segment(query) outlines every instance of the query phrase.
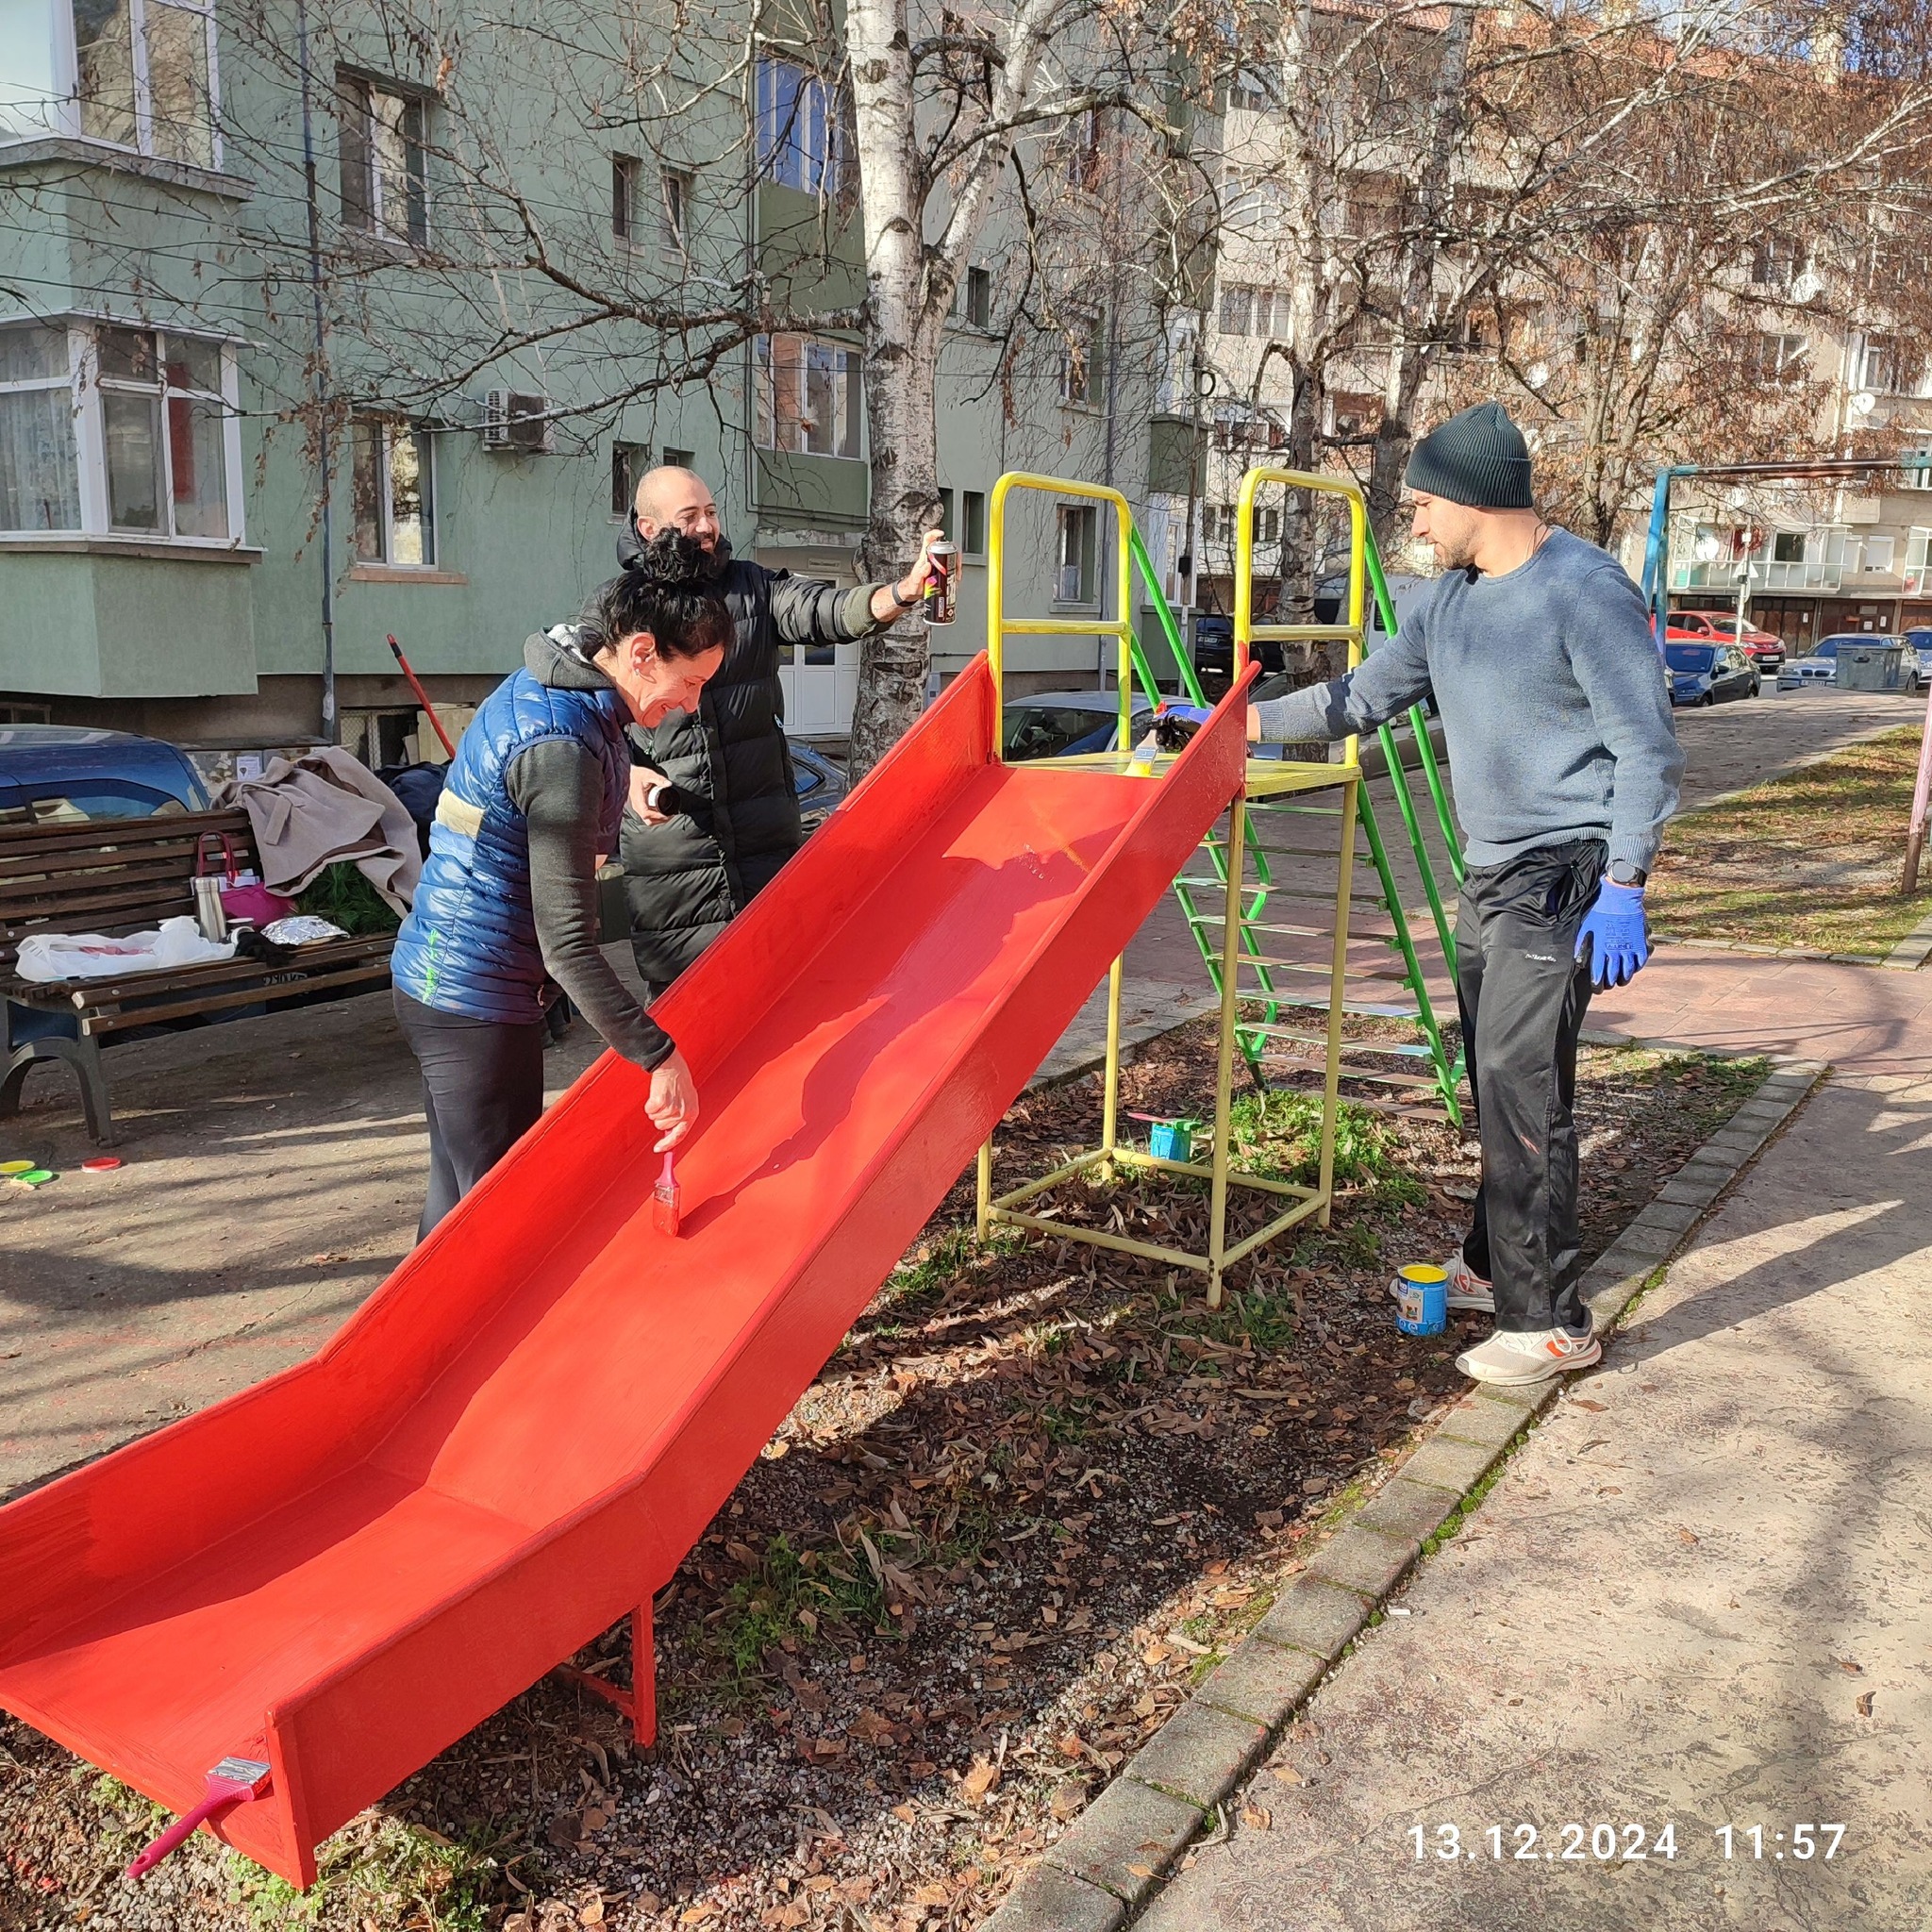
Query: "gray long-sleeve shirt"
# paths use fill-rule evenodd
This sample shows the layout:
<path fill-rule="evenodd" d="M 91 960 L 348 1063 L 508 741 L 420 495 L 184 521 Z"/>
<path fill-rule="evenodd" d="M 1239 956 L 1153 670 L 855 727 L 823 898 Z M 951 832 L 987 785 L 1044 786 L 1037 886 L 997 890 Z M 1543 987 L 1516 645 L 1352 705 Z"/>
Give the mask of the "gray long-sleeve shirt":
<path fill-rule="evenodd" d="M 1373 729 L 1433 691 L 1441 716 L 1470 865 L 1494 866 L 1533 848 L 1590 838 L 1607 841 L 1609 859 L 1649 869 L 1676 802 L 1683 765 L 1649 617 L 1638 586 L 1607 553 L 1567 532 L 1556 529 L 1524 565 L 1495 577 L 1447 572 L 1391 641 L 1345 676 L 1258 705 L 1261 734 L 1270 742 L 1332 741 Z"/>
<path fill-rule="evenodd" d="M 604 794 L 604 773 L 587 747 L 569 740 L 544 740 L 516 754 L 505 773 L 506 791 L 527 823 L 532 909 L 545 970 L 613 1049 L 643 1069 L 654 1069 L 675 1050 L 674 1041 L 653 1020 L 601 953 L 598 942 L 597 839 Z"/>

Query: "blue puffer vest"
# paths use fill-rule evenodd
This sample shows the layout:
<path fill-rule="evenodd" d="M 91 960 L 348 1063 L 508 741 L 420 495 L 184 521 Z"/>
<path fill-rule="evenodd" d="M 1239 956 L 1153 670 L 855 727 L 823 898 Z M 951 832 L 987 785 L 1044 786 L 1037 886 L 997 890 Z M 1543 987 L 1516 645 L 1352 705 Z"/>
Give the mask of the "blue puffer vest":
<path fill-rule="evenodd" d="M 547 982 L 533 918 L 526 823 L 508 796 L 505 774 L 517 753 L 544 741 L 569 738 L 584 745 L 604 766 L 605 782 L 599 850 L 615 854 L 631 763 L 623 729 L 630 715 L 619 693 L 593 669 L 541 633 L 525 643 L 525 665 L 491 693 L 459 741 L 432 825 L 430 848 L 413 903 L 392 950 L 391 972 L 394 986 L 423 1005 L 481 1020 L 528 1024 L 541 1017 Z"/>

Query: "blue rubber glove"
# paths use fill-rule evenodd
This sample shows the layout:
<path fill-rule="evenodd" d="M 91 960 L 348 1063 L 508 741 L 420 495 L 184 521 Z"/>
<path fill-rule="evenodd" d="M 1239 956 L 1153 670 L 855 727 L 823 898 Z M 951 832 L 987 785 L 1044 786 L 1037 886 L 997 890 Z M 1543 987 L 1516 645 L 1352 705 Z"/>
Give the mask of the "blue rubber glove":
<path fill-rule="evenodd" d="M 1168 719 L 1175 719 L 1198 724 L 1206 723 L 1212 714 L 1208 708 L 1164 702 L 1159 708 L 1158 716 Z"/>
<path fill-rule="evenodd" d="M 1624 886 L 1606 878 L 1579 929 L 1575 958 L 1582 961 L 1586 946 L 1591 948 L 1591 983 L 1597 990 L 1626 984 L 1647 961 L 1648 952 L 1642 886 Z"/>

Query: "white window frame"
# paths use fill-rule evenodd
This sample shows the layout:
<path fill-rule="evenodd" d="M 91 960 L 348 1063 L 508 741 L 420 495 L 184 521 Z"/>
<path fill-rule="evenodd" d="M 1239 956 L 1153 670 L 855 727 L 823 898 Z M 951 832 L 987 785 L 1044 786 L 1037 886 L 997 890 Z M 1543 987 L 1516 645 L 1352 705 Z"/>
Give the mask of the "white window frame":
<path fill-rule="evenodd" d="M 178 165 L 198 166 L 199 162 L 181 162 L 175 157 L 157 154 L 146 20 L 150 6 L 162 6 L 164 0 L 127 0 L 133 73 L 136 140 L 130 144 L 82 131 L 78 51 L 72 0 L 49 0 L 57 98 L 48 104 L 47 131 Z M 219 172 L 224 166 L 218 39 L 213 0 L 165 0 L 174 10 L 199 17 L 205 25 L 208 80 L 210 170 Z"/>
<path fill-rule="evenodd" d="M 814 195 L 836 194 L 843 188 L 848 169 L 842 103 L 837 85 L 797 58 L 777 51 L 761 50 L 758 56 L 754 109 L 754 150 L 758 180 Z M 780 113 L 776 77 L 781 69 L 789 69 L 797 78 L 794 111 L 789 116 Z"/>
<path fill-rule="evenodd" d="M 24 322 L 24 325 L 59 329 L 65 339 L 67 366 L 64 375 L 0 381 L 0 394 L 66 391 L 70 403 L 71 433 L 74 439 L 76 501 L 80 521 L 76 526 L 43 529 L 0 529 L 0 542 L 85 534 L 87 526 L 89 492 L 83 459 L 82 408 L 78 375 L 77 331 L 70 325 L 63 330 L 58 321 L 48 323 Z"/>
<path fill-rule="evenodd" d="M 797 400 L 797 417 L 802 425 L 806 418 L 809 354 L 814 349 L 831 352 L 844 358 L 843 375 L 852 391 L 847 422 L 834 425 L 834 442 L 843 434 L 851 446 L 844 449 L 814 450 L 801 446 L 788 448 L 778 441 L 776 397 L 777 372 L 772 351 L 775 337 L 760 335 L 753 344 L 754 407 L 754 441 L 758 447 L 791 455 L 808 456 L 825 461 L 864 461 L 865 405 L 861 353 L 858 346 L 828 338 L 795 332 L 781 332 L 802 345 L 797 363 L 797 379 L 802 386 Z"/>
<path fill-rule="evenodd" d="M 430 102 L 422 90 L 354 69 L 338 69 L 335 93 L 339 107 L 337 217 L 346 230 L 402 251 L 427 249 L 434 236 L 428 160 Z M 418 131 L 412 143 L 406 132 L 402 138 L 420 158 L 419 185 L 422 203 L 422 235 L 409 234 L 407 195 L 401 229 L 389 225 L 385 177 L 376 132 L 380 122 L 378 98 L 416 111 Z M 363 119 L 359 133 L 363 176 L 360 186 L 367 224 L 355 221 L 342 202 L 341 188 L 347 158 L 340 144 L 343 137 L 340 112 L 350 105 L 344 96 L 348 87 L 360 91 L 356 104 Z"/>
<path fill-rule="evenodd" d="M 77 536 L 185 551 L 229 551 L 246 544 L 245 508 L 238 391 L 238 342 L 207 330 L 157 328 L 141 322 L 108 318 L 49 318 L 54 326 L 66 325 L 81 519 L 80 529 L 61 532 L 0 530 L 0 547 Z M 95 331 L 102 327 L 124 328 L 155 336 L 163 380 L 157 386 L 162 402 L 161 486 L 170 529 L 144 533 L 110 527 L 103 399 Z M 228 533 L 218 538 L 173 533 L 173 450 L 167 424 L 167 398 L 171 392 L 219 401 L 222 407 L 224 480 Z M 172 334 L 216 345 L 220 354 L 221 391 L 171 390 L 165 379 L 166 340 Z M 8 390 L 55 386 L 49 381 L 6 384 Z"/>
<path fill-rule="evenodd" d="M 658 217 L 662 246 L 681 258 L 687 256 L 691 245 L 692 204 L 695 181 L 692 171 L 661 165 L 658 170 Z"/>
<path fill-rule="evenodd" d="M 1097 507 L 1091 502 L 1057 505 L 1055 552 L 1055 602 L 1065 605 L 1089 606 L 1098 603 L 1097 585 L 1088 577 L 1090 571 L 1097 576 L 1099 545 Z M 1076 531 L 1084 533 L 1077 541 L 1077 553 L 1072 564 L 1066 558 L 1069 535 Z"/>
<path fill-rule="evenodd" d="M 386 572 L 439 574 L 449 568 L 443 560 L 442 527 L 439 500 L 441 464 L 436 453 L 434 425 L 425 420 L 373 410 L 358 410 L 352 416 L 349 479 L 351 493 L 349 534 L 354 566 Z M 399 427 L 413 431 L 428 459 L 428 486 L 422 495 L 428 556 L 417 563 L 394 559 L 394 511 L 389 435 Z M 373 424 L 383 431 L 383 458 L 378 466 L 379 523 L 383 554 L 380 558 L 364 558 L 354 548 L 356 541 L 354 508 L 354 426 Z"/>

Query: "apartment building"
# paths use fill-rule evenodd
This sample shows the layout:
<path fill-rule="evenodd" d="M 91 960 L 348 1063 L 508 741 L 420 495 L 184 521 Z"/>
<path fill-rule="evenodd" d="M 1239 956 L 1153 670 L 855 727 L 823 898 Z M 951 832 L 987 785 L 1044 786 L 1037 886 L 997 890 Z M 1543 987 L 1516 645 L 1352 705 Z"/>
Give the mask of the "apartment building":
<path fill-rule="evenodd" d="M 612 543 L 637 476 L 653 462 L 687 462 L 713 480 L 735 547 L 774 566 L 855 582 L 870 480 L 859 341 L 841 329 L 741 341 L 681 377 L 685 338 L 624 314 L 558 321 L 558 278 L 498 267 L 472 273 L 476 231 L 515 199 L 548 216 L 577 260 L 648 313 L 682 290 L 729 284 L 751 259 L 794 310 L 839 310 L 863 292 L 846 118 L 815 57 L 770 18 L 742 104 L 704 103 L 705 136 L 640 142 L 616 113 L 591 111 L 581 56 L 557 80 L 578 117 L 532 135 L 534 77 L 499 75 L 504 176 L 472 165 L 483 22 L 466 49 L 469 126 L 453 127 L 445 53 L 389 32 L 372 8 L 310 5 L 305 40 L 291 4 L 238 25 L 211 0 L 15 0 L 0 31 L 0 181 L 9 270 L 0 277 L 0 719 L 102 724 L 234 752 L 337 737 L 377 765 L 434 750 L 389 651 L 391 634 L 458 721 L 517 660 L 528 631 L 570 614 L 613 565 Z M 1112 306 L 1095 304 L 1092 354 L 1040 341 L 1017 355 L 1010 334 L 1009 219 L 997 215 L 960 291 L 937 396 L 943 506 L 967 561 L 959 624 L 935 641 L 946 675 L 983 642 L 990 495 L 1003 468 L 1105 477 L 1144 494 L 1152 368 Z M 1089 505 L 1043 502 L 1016 521 L 1009 569 L 1037 613 L 1103 614 L 1113 536 Z M 857 648 L 800 651 L 783 672 L 792 729 L 842 732 L 857 691 Z M 1015 640 L 1015 684 L 1094 683 L 1102 669 L 1098 638 Z M 629 398 L 612 373 L 625 363 L 668 374 Z"/>

